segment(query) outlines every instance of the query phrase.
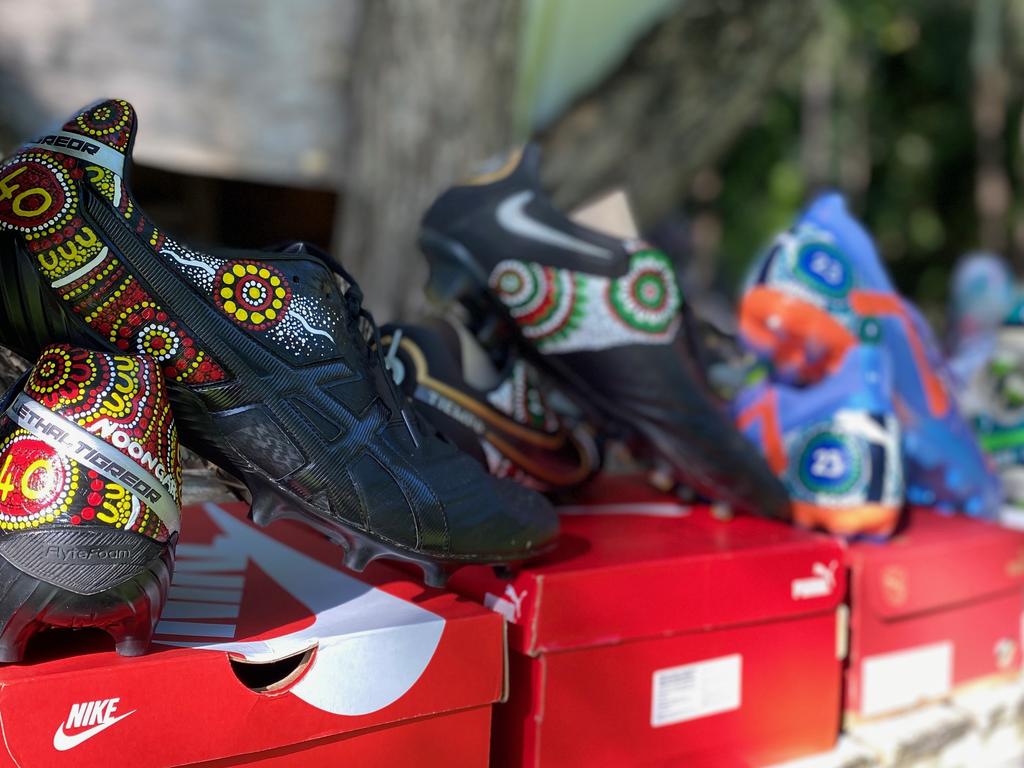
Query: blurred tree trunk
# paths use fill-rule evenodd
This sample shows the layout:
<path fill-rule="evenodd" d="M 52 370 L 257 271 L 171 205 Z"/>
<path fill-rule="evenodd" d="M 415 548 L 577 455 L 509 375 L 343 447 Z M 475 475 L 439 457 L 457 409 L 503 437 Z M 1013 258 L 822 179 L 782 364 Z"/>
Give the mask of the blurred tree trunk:
<path fill-rule="evenodd" d="M 478 2 L 471 0 L 368 0 L 352 66 L 351 107 L 353 121 L 344 197 L 334 251 L 358 275 L 373 310 L 382 318 L 411 314 L 420 304 L 425 271 L 421 260 L 412 255 L 419 217 L 435 195 L 478 161 L 507 146 L 511 139 L 521 0 Z M 699 169 L 709 167 L 757 113 L 763 95 L 778 81 L 778 70 L 798 53 L 819 19 L 815 4 L 800 0 L 732 0 L 685 0 L 678 11 L 644 37 L 614 75 L 578 102 L 540 136 L 546 150 L 545 179 L 559 204 L 567 209 L 610 187 L 626 185 L 641 221 L 647 224 L 678 205 Z"/>
<path fill-rule="evenodd" d="M 1016 145 L 1018 154 L 1024 154 L 1024 111 L 1020 110 L 1019 106 L 1024 90 L 1021 85 L 1021 79 L 1024 74 L 1024 0 L 1011 0 L 1007 6 L 1008 27 L 1010 34 L 1007 49 L 1007 57 L 1011 90 L 1010 99 L 1019 105 L 1016 117 Z M 1012 253 L 1006 255 L 1011 256 L 1018 273 L 1024 272 L 1024 205 L 1018 200 L 1014 207 L 1012 229 Z M 1018 162 L 1015 165 L 1015 186 L 1018 191 L 1024 189 L 1024 163 Z"/>
<path fill-rule="evenodd" d="M 813 192 L 836 183 L 835 131 L 835 68 L 842 51 L 842 41 L 838 39 L 834 25 L 822 23 L 820 32 L 808 46 L 807 60 L 801 77 L 801 119 L 800 154 L 801 168 L 807 189 Z"/>
<path fill-rule="evenodd" d="M 843 71 L 839 92 L 840 108 L 838 118 L 836 145 L 839 149 L 839 185 L 849 197 L 856 210 L 863 204 L 871 180 L 872 164 L 870 124 L 870 96 L 871 64 L 863 46 L 848 44 L 845 48 Z"/>
<path fill-rule="evenodd" d="M 641 41 L 617 73 L 563 116 L 543 137 L 548 159 L 544 174 L 560 205 L 573 206 L 602 189 L 625 184 L 641 223 L 647 224 L 679 203 L 698 171 L 713 163 L 757 114 L 763 96 L 778 82 L 779 70 L 799 54 L 820 20 L 816 3 L 805 0 L 732 0 L 686 0 L 679 10 Z"/>
<path fill-rule="evenodd" d="M 1003 254 L 1007 246 L 1007 220 L 1011 195 L 1008 175 L 1005 168 L 1004 147 L 1008 77 L 1003 59 L 1003 24 L 1005 17 L 1004 0 L 978 0 L 975 6 L 974 37 L 972 48 L 972 62 L 975 83 L 973 105 L 977 162 L 975 192 L 975 200 L 979 224 L 979 246 Z"/>
<path fill-rule="evenodd" d="M 336 229 L 335 254 L 358 278 L 372 308 L 381 320 L 409 314 L 421 303 L 426 271 L 424 261 L 415 255 L 417 226 L 426 207 L 439 192 L 483 159 L 507 148 L 512 139 L 515 80 L 521 10 L 521 0 L 366 0 L 363 21 L 353 58 L 350 104 L 353 123 L 347 153 L 346 181 Z"/>
<path fill-rule="evenodd" d="M 856 209 L 862 201 L 871 178 L 871 162 L 869 120 L 869 86 L 871 69 L 863 42 L 852 40 L 848 19 L 836 2 L 829 0 L 820 4 L 821 23 L 809 47 L 801 79 L 801 166 L 807 190 L 812 193 L 827 187 L 838 187 L 847 195 Z"/>

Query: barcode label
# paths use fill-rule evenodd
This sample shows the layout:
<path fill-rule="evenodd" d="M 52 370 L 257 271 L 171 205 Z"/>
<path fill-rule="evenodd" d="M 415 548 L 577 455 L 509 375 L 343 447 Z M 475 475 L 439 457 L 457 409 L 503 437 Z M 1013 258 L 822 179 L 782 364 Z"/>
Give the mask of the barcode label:
<path fill-rule="evenodd" d="M 742 657 L 738 654 L 655 671 L 653 675 L 652 688 L 651 726 L 657 728 L 735 710 L 741 706 L 742 672 Z"/>

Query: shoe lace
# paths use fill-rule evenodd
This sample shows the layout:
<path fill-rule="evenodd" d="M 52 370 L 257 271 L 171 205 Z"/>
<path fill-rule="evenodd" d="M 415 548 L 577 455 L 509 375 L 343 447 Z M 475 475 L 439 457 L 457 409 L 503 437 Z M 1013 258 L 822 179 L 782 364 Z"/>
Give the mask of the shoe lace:
<path fill-rule="evenodd" d="M 384 372 L 383 379 L 387 382 L 393 401 L 397 406 L 414 445 L 419 448 L 420 442 L 413 424 L 419 422 L 415 418 L 411 419 L 406 407 L 406 397 L 395 382 L 388 359 L 384 357 L 383 345 L 379 327 L 372 314 L 363 304 L 365 297 L 359 285 L 348 271 L 334 261 L 327 262 L 333 272 L 341 278 L 345 284 L 342 294 L 346 307 L 347 321 L 349 330 L 363 339 L 369 365 L 372 371 L 379 365 Z"/>

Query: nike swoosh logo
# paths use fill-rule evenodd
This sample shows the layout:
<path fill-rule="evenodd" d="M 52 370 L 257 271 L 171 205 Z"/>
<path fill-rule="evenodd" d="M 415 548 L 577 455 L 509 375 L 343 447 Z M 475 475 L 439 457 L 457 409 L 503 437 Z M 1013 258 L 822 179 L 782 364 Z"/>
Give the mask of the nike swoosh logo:
<path fill-rule="evenodd" d="M 223 533 L 210 545 L 191 544 L 189 557 L 214 559 L 226 555 L 236 559 L 240 555 L 259 566 L 275 583 L 308 608 L 315 617 L 313 624 L 301 630 L 265 640 L 235 641 L 214 644 L 158 639 L 161 645 L 196 647 L 201 650 L 236 654 L 255 662 L 273 661 L 316 647 L 317 652 L 309 671 L 290 688 L 291 694 L 321 711 L 352 717 L 379 711 L 405 696 L 427 669 L 439 646 L 446 627 L 445 617 L 361 581 L 263 533 L 214 504 L 204 505 L 205 516 Z M 387 670 L 387 674 L 366 675 L 366 669 Z M 345 642 L 321 642 L 329 638 L 345 638 Z"/>
<path fill-rule="evenodd" d="M 508 197 L 497 208 L 496 217 L 500 225 L 508 232 L 530 239 L 559 247 L 585 255 L 610 260 L 615 255 L 612 251 L 572 236 L 532 218 L 526 213 L 525 208 L 536 195 L 531 191 L 523 191 Z"/>
<path fill-rule="evenodd" d="M 58 728 L 53 737 L 53 745 L 56 750 L 61 751 L 66 751 L 78 746 L 132 714 L 137 710 L 133 710 L 101 723 L 87 730 L 73 735 L 69 735 L 64 732 L 64 724 L 62 723 Z"/>
<path fill-rule="evenodd" d="M 416 388 L 415 399 L 433 408 L 439 407 L 422 390 L 429 390 L 452 406 L 468 413 L 479 420 L 484 430 L 479 436 L 491 443 L 515 464 L 536 478 L 552 484 L 566 483 L 589 476 L 592 468 L 586 454 L 567 432 L 551 433 L 531 428 L 512 419 L 491 407 L 435 379 L 425 377 Z"/>

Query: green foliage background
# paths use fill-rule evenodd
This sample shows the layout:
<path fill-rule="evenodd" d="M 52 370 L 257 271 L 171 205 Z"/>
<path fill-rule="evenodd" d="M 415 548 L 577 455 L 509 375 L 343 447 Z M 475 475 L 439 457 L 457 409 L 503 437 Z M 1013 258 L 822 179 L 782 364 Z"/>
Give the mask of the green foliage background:
<path fill-rule="evenodd" d="M 884 0 L 839 0 L 825 4 L 822 45 L 833 83 L 829 143 L 831 167 L 823 186 L 845 187 L 841 164 L 860 142 L 867 142 L 869 181 L 865 190 L 855 191 L 850 203 L 873 233 L 900 289 L 932 312 L 945 301 L 949 272 L 958 255 L 979 246 L 975 195 L 976 139 L 971 109 L 975 80 L 971 62 L 977 10 L 974 3 L 924 0 L 897 3 Z M 721 288 L 735 289 L 751 259 L 775 231 L 785 227 L 813 191 L 801 165 L 802 84 L 806 67 L 823 65 L 808 53 L 797 70 L 782 75 L 778 89 L 767 99 L 759 123 L 749 129 L 719 166 L 721 194 L 710 205 L 720 215 L 723 231 L 719 263 Z M 1016 5 L 999 2 L 999 43 L 1009 75 L 1005 135 L 1007 169 L 1014 192 L 1019 192 L 1021 95 L 1019 46 L 1015 44 Z M 867 70 L 867 88 L 849 87 L 848 79 L 858 66 Z M 1011 234 L 1021 209 L 1015 194 L 1006 226 Z M 862 115 L 867 135 L 857 131 L 857 115 Z"/>

